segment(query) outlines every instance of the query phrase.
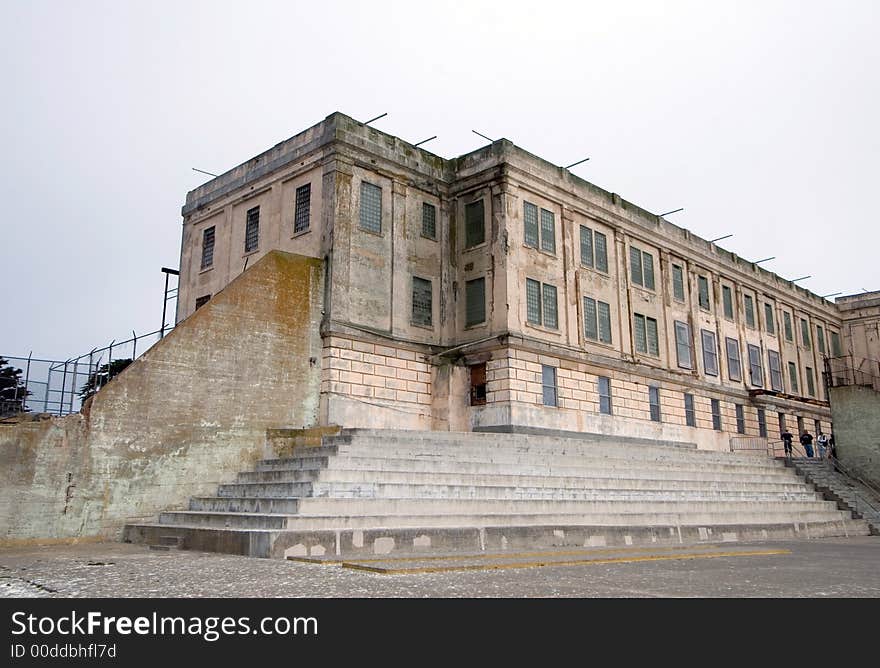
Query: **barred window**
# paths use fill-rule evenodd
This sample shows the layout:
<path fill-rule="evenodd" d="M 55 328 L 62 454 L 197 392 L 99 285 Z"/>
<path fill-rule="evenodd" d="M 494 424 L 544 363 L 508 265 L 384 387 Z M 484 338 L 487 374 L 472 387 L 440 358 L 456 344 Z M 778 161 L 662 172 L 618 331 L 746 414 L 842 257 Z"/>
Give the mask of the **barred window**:
<path fill-rule="evenodd" d="M 258 206 L 247 211 L 246 216 L 245 247 L 244 249 L 245 253 L 253 251 L 257 249 L 259 244 L 259 223 L 260 207 Z"/>
<path fill-rule="evenodd" d="M 815 381 L 812 367 L 807 366 L 805 369 L 805 373 L 807 385 L 807 391 L 809 396 L 815 396 Z"/>
<path fill-rule="evenodd" d="M 791 316 L 789 312 L 783 311 L 784 328 L 785 336 L 786 340 L 793 341 L 793 334 Z"/>
<path fill-rule="evenodd" d="M 436 208 L 434 205 L 424 202 L 422 208 L 422 236 L 433 240 L 436 239 Z"/>
<path fill-rule="evenodd" d="M 710 308 L 710 304 L 708 280 L 706 276 L 698 276 L 698 301 L 700 309 L 709 310 Z"/>
<path fill-rule="evenodd" d="M 537 248 L 539 239 L 538 224 L 538 208 L 536 205 L 526 201 L 524 204 L 524 244 L 530 247 Z"/>
<path fill-rule="evenodd" d="M 829 330 L 830 341 L 831 345 L 831 353 L 833 357 L 837 357 L 841 356 L 841 349 L 840 342 L 839 333 L 834 331 Z"/>
<path fill-rule="evenodd" d="M 203 231 L 203 238 L 201 264 L 201 269 L 205 269 L 213 265 L 213 261 L 215 238 L 215 226 L 211 226 Z"/>
<path fill-rule="evenodd" d="M 529 247 L 538 248 L 555 254 L 556 249 L 555 242 L 555 217 L 552 211 L 540 208 L 540 228 L 539 224 L 539 208 L 531 202 L 524 201 L 523 217 L 524 225 L 524 244 Z"/>
<path fill-rule="evenodd" d="M 545 209 L 541 209 L 541 249 L 555 254 L 555 217 L 553 213 Z"/>
<path fill-rule="evenodd" d="M 745 434 L 745 423 L 744 408 L 742 404 L 735 404 L 736 423 L 737 433 L 740 434 Z"/>
<path fill-rule="evenodd" d="M 770 374 L 771 390 L 781 392 L 784 390 L 781 367 L 781 360 L 778 351 L 768 350 L 768 363 Z"/>
<path fill-rule="evenodd" d="M 659 356 L 659 346 L 657 324 L 656 319 L 635 313 L 634 316 L 634 334 L 636 351 L 654 356 Z"/>
<path fill-rule="evenodd" d="M 722 293 L 723 313 L 725 318 L 732 320 L 734 319 L 732 296 L 732 291 L 729 286 L 723 285 L 722 288 Z"/>
<path fill-rule="evenodd" d="M 655 386 L 649 386 L 649 395 L 650 417 L 651 421 L 661 422 L 661 412 L 659 388 Z"/>
<path fill-rule="evenodd" d="M 809 350 L 811 349 L 810 330 L 809 325 L 806 319 L 801 318 L 800 321 L 801 325 L 801 329 L 802 341 L 804 347 Z"/>
<path fill-rule="evenodd" d="M 609 344 L 612 343 L 611 327 L 610 308 L 609 304 L 599 300 L 598 305 L 599 337 L 600 342 Z"/>
<path fill-rule="evenodd" d="M 544 320 L 543 325 L 549 328 L 558 329 L 557 296 L 557 291 L 555 286 L 543 284 L 543 316 Z"/>
<path fill-rule="evenodd" d="M 690 326 L 686 323 L 678 321 L 674 321 L 677 359 L 677 363 L 680 368 L 693 369 L 693 361 Z"/>
<path fill-rule="evenodd" d="M 752 295 L 744 295 L 743 298 L 744 302 L 745 320 L 747 327 L 754 329 L 756 325 L 755 316 L 754 301 Z"/>
<path fill-rule="evenodd" d="M 601 301 L 597 301 L 589 297 L 583 297 L 584 311 L 584 330 L 585 338 L 599 341 L 603 343 L 611 343 L 610 310 L 609 304 Z"/>
<path fill-rule="evenodd" d="M 773 308 L 771 304 L 765 302 L 765 328 L 767 333 L 771 334 L 775 334 L 775 329 Z"/>
<path fill-rule="evenodd" d="M 296 189 L 295 200 L 294 233 L 295 234 L 308 230 L 310 225 L 310 184 L 305 184 Z"/>
<path fill-rule="evenodd" d="M 548 284 L 542 284 L 538 281 L 531 279 L 526 279 L 526 310 L 527 322 L 531 324 L 540 325 L 555 329 L 558 327 L 557 292 L 556 287 Z"/>
<path fill-rule="evenodd" d="M 685 409 L 686 425 L 692 427 L 696 427 L 696 417 L 694 405 L 694 396 L 688 393 L 684 393 L 684 401 Z"/>
<path fill-rule="evenodd" d="M 382 234 L 382 190 L 379 186 L 363 181 L 361 183 L 360 196 L 359 227 L 363 230 L 378 234 Z"/>
<path fill-rule="evenodd" d="M 798 384 L 798 371 L 795 362 L 788 362 L 790 386 L 792 393 L 799 393 Z"/>
<path fill-rule="evenodd" d="M 713 376 L 718 376 L 718 371 L 717 352 L 716 337 L 715 333 L 708 330 L 701 330 L 701 338 L 702 342 L 704 370 L 705 374 Z"/>
<path fill-rule="evenodd" d="M 601 376 L 598 376 L 598 385 L 599 405 L 600 413 L 611 415 L 612 413 L 612 399 L 610 378 Z"/>
<path fill-rule="evenodd" d="M 470 248 L 482 244 L 485 240 L 484 207 L 484 201 L 480 199 L 465 206 L 465 247 Z"/>
<path fill-rule="evenodd" d="M 727 337 L 726 340 L 726 346 L 728 362 L 728 376 L 730 380 L 737 381 L 742 381 L 742 373 L 739 340 Z"/>
<path fill-rule="evenodd" d="M 680 301 L 685 301 L 683 270 L 681 266 L 677 265 L 672 265 L 672 272 L 673 294 L 675 300 Z"/>
<path fill-rule="evenodd" d="M 608 271 L 607 244 L 607 239 L 605 234 L 596 231 L 594 234 L 595 258 L 595 268 L 599 271 L 607 273 Z"/>
<path fill-rule="evenodd" d="M 465 323 L 467 327 L 485 322 L 485 277 L 481 277 L 476 279 L 466 282 L 465 288 L 466 310 Z"/>
<path fill-rule="evenodd" d="M 557 372 L 555 367 L 547 365 L 542 365 L 542 379 L 543 405 L 548 406 L 558 406 L 557 389 Z"/>
<path fill-rule="evenodd" d="M 766 417 L 766 412 L 764 408 L 759 407 L 757 410 L 758 426 L 759 432 L 759 436 L 766 438 L 768 435 Z"/>
<path fill-rule="evenodd" d="M 583 225 L 580 225 L 580 248 L 581 264 L 587 267 L 594 268 L 594 262 L 593 231 L 589 228 Z"/>
<path fill-rule="evenodd" d="M 432 326 L 432 281 L 416 277 L 413 277 L 412 294 L 412 323 L 424 326 Z"/>
<path fill-rule="evenodd" d="M 654 277 L 653 258 L 651 254 L 631 246 L 630 251 L 631 276 L 633 284 L 642 286 L 648 289 L 653 290 L 655 286 Z"/>
<path fill-rule="evenodd" d="M 526 279 L 526 291 L 527 323 L 540 325 L 542 321 L 541 306 L 541 283 L 532 279 Z"/>
<path fill-rule="evenodd" d="M 763 387 L 763 369 L 761 352 L 759 347 L 748 343 L 747 347 L 749 362 L 749 377 L 751 385 L 757 387 Z"/>
<path fill-rule="evenodd" d="M 827 354 L 826 353 L 826 349 L 824 331 L 822 326 L 817 324 L 816 329 L 816 339 L 818 351 L 823 355 Z"/>
<path fill-rule="evenodd" d="M 718 431 L 722 431 L 722 424 L 720 406 L 720 401 L 717 399 L 711 399 L 711 412 L 713 425 L 713 429 Z"/>

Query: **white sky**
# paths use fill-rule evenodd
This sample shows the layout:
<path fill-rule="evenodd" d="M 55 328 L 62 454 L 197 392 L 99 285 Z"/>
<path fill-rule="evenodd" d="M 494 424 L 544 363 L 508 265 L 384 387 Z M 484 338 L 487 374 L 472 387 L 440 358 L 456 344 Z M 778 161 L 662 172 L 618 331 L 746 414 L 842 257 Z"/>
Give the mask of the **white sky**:
<path fill-rule="evenodd" d="M 0 54 L 3 77 L 0 123 L 3 263 L 3 300 L 0 354 L 67 358 L 160 326 L 164 267 L 178 267 L 182 205 L 187 191 L 208 179 L 190 168 L 221 173 L 340 110 L 362 121 L 389 112 L 373 126 L 412 142 L 439 135 L 423 147 L 448 159 L 484 144 L 471 130 L 510 141 L 554 163 L 565 165 L 590 156 L 572 172 L 655 213 L 686 207 L 668 219 L 708 239 L 735 234 L 718 244 L 750 260 L 777 256 L 762 266 L 788 279 L 813 275 L 799 284 L 821 295 L 880 289 L 877 253 L 880 230 L 875 199 L 880 181 L 880 1 L 608 2 L 296 2 L 57 2 L 0 0 Z"/>

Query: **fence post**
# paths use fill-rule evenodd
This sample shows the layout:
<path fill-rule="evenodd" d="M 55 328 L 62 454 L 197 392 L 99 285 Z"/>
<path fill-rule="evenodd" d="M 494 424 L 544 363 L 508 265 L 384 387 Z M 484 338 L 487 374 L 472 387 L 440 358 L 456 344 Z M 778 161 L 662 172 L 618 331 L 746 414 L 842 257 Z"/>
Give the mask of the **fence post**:
<path fill-rule="evenodd" d="M 60 417 L 63 413 L 64 402 L 66 385 L 67 371 L 69 360 L 64 363 L 64 368 L 62 380 L 61 395 L 59 402 L 58 414 Z"/>

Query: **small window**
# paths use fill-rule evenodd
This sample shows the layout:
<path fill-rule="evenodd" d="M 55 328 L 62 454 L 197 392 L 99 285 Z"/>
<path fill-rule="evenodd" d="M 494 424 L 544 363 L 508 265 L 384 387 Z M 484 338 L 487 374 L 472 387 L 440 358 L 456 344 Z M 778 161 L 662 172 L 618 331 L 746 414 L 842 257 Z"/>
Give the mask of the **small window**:
<path fill-rule="evenodd" d="M 720 401 L 717 399 L 711 399 L 711 412 L 713 425 L 713 429 L 718 431 L 722 431 L 722 424 L 720 406 Z"/>
<path fill-rule="evenodd" d="M 816 342 L 818 350 L 822 355 L 826 355 L 826 349 L 824 331 L 822 325 L 816 325 Z"/>
<path fill-rule="evenodd" d="M 765 409 L 758 407 L 757 410 L 758 426 L 759 432 L 759 436 L 767 438 L 768 434 L 766 418 L 766 413 Z"/>
<path fill-rule="evenodd" d="M 685 297 L 683 271 L 682 267 L 678 265 L 672 265 L 672 271 L 673 293 L 674 299 L 683 303 Z"/>
<path fill-rule="evenodd" d="M 598 383 L 599 405 L 600 413 L 611 415 L 612 413 L 612 399 L 610 378 L 601 376 L 598 376 Z"/>
<path fill-rule="evenodd" d="M 195 302 L 195 310 L 197 310 L 205 304 L 210 300 L 211 296 L 212 295 L 208 294 L 197 298 Z"/>
<path fill-rule="evenodd" d="M 749 363 L 749 378 L 751 386 L 759 387 L 763 387 L 763 369 L 761 352 L 759 347 L 748 343 L 747 348 Z"/>
<path fill-rule="evenodd" d="M 753 329 L 756 327 L 754 303 L 753 297 L 750 295 L 743 295 L 744 304 L 745 318 L 746 326 Z"/>
<path fill-rule="evenodd" d="M 780 392 L 784 391 L 781 367 L 781 360 L 778 351 L 768 350 L 768 363 L 770 374 L 771 389 L 774 391 Z"/>
<path fill-rule="evenodd" d="M 742 404 L 735 404 L 736 424 L 737 434 L 745 434 L 745 423 L 744 408 Z"/>
<path fill-rule="evenodd" d="M 553 329 L 558 329 L 557 293 L 556 287 L 548 284 L 542 284 L 543 300 L 543 326 Z"/>
<path fill-rule="evenodd" d="M 260 206 L 247 210 L 246 219 L 245 244 L 244 252 L 247 253 L 257 250 L 259 243 L 259 228 Z"/>
<path fill-rule="evenodd" d="M 545 209 L 541 209 L 541 249 L 555 254 L 556 247 L 555 244 L 555 217 L 553 213 Z"/>
<path fill-rule="evenodd" d="M 738 340 L 728 337 L 726 340 L 726 347 L 728 362 L 728 379 L 735 381 L 742 381 L 741 361 L 739 344 Z"/>
<path fill-rule="evenodd" d="M 654 277 L 653 259 L 652 255 L 637 248 L 630 246 L 631 277 L 633 284 L 642 286 L 653 291 L 655 286 Z"/>
<path fill-rule="evenodd" d="M 806 319 L 801 318 L 800 321 L 801 327 L 802 343 L 805 348 L 809 350 L 811 349 L 810 330 L 809 325 Z"/>
<path fill-rule="evenodd" d="M 685 392 L 684 398 L 686 425 L 692 427 L 696 427 L 696 417 L 694 405 L 694 395 Z"/>
<path fill-rule="evenodd" d="M 805 367 L 805 372 L 807 387 L 808 396 L 815 396 L 815 380 L 813 370 L 810 366 Z"/>
<path fill-rule="evenodd" d="M 660 395 L 659 388 L 655 386 L 649 386 L 649 394 L 650 416 L 651 421 L 661 422 L 661 416 Z"/>
<path fill-rule="evenodd" d="M 634 316 L 634 332 L 635 348 L 637 352 L 654 356 L 659 356 L 659 344 L 658 337 L 657 320 L 637 313 Z"/>
<path fill-rule="evenodd" d="M 595 258 L 595 267 L 598 271 L 606 273 L 608 272 L 607 239 L 605 234 L 595 231 L 594 234 Z"/>
<path fill-rule="evenodd" d="M 470 366 L 470 405 L 486 405 L 486 364 L 483 363 Z"/>
<path fill-rule="evenodd" d="M 698 276 L 698 301 L 700 309 L 710 310 L 709 286 L 707 277 L 703 276 Z"/>
<path fill-rule="evenodd" d="M 422 208 L 422 230 L 421 235 L 426 238 L 434 240 L 436 239 L 436 208 L 434 205 L 424 202 Z"/>
<path fill-rule="evenodd" d="M 580 225 L 580 246 L 581 264 L 592 269 L 594 266 L 594 256 L 593 231 L 589 228 L 583 225 Z"/>
<path fill-rule="evenodd" d="M 484 207 L 484 201 L 480 199 L 465 206 L 465 248 L 470 248 L 482 244 L 485 240 Z"/>
<path fill-rule="evenodd" d="M 542 321 L 541 306 L 541 283 L 532 279 L 526 279 L 526 294 L 527 322 L 531 324 L 540 325 Z"/>
<path fill-rule="evenodd" d="M 530 247 L 537 248 L 539 241 L 538 214 L 538 208 L 536 205 L 526 201 L 524 204 L 524 244 Z"/>
<path fill-rule="evenodd" d="M 686 322 L 674 321 L 676 345 L 677 359 L 677 363 L 680 368 L 693 369 L 693 358 L 692 351 L 690 327 Z"/>
<path fill-rule="evenodd" d="M 359 219 L 359 227 L 366 231 L 378 234 L 382 234 L 382 190 L 379 186 L 363 181 L 361 183 L 361 191 Z"/>
<path fill-rule="evenodd" d="M 310 226 L 310 184 L 305 184 L 296 189 L 295 198 L 294 234 L 305 232 Z"/>
<path fill-rule="evenodd" d="M 412 294 L 412 322 L 417 325 L 431 327 L 432 325 L 432 281 L 416 277 L 413 277 Z"/>
<path fill-rule="evenodd" d="M 775 329 L 773 308 L 771 304 L 765 302 L 765 328 L 767 333 L 772 335 L 775 334 Z"/>
<path fill-rule="evenodd" d="M 465 326 L 467 327 L 479 324 L 485 322 L 485 277 L 482 277 L 466 282 L 465 289 L 466 312 L 465 321 Z"/>
<path fill-rule="evenodd" d="M 209 268 L 213 265 L 213 261 L 215 238 L 215 227 L 212 226 L 204 230 L 203 235 L 201 266 L 202 270 Z"/>
<path fill-rule="evenodd" d="M 783 310 L 783 320 L 785 337 L 787 341 L 793 341 L 793 334 L 791 316 L 789 312 Z"/>
<path fill-rule="evenodd" d="M 599 300 L 598 305 L 599 335 L 600 342 L 610 344 L 612 343 L 611 327 L 610 308 L 609 304 Z"/>
<path fill-rule="evenodd" d="M 531 279 L 526 279 L 526 314 L 528 323 L 554 329 L 558 329 L 557 291 L 556 287 L 548 284 L 542 284 L 538 281 Z"/>
<path fill-rule="evenodd" d="M 555 366 L 542 365 L 542 379 L 543 405 L 548 406 L 557 406 L 557 372 Z"/>
<path fill-rule="evenodd" d="M 597 301 L 589 297 L 583 297 L 584 315 L 584 335 L 586 339 L 597 340 L 603 343 L 611 343 L 610 308 L 609 304 L 601 301 Z"/>
<path fill-rule="evenodd" d="M 724 317 L 733 321 L 734 317 L 733 308 L 732 291 L 729 286 L 723 285 L 722 288 L 722 300 Z"/>
<path fill-rule="evenodd" d="M 790 386 L 792 393 L 796 394 L 799 392 L 798 385 L 798 373 L 796 365 L 793 361 L 788 363 Z"/>
<path fill-rule="evenodd" d="M 839 333 L 834 331 L 829 330 L 830 341 L 831 345 L 831 354 L 833 357 L 837 357 L 841 356 L 841 347 L 840 342 Z"/>
<path fill-rule="evenodd" d="M 714 376 L 718 376 L 718 369 L 717 352 L 716 337 L 715 333 L 707 330 L 701 330 L 701 337 L 703 352 L 704 371 L 706 375 Z"/>
<path fill-rule="evenodd" d="M 553 212 L 542 208 L 540 209 L 534 204 L 525 200 L 523 212 L 524 232 L 524 245 L 534 248 L 538 248 L 555 254 L 555 217 Z M 581 242 L 583 243 L 583 236 Z"/>

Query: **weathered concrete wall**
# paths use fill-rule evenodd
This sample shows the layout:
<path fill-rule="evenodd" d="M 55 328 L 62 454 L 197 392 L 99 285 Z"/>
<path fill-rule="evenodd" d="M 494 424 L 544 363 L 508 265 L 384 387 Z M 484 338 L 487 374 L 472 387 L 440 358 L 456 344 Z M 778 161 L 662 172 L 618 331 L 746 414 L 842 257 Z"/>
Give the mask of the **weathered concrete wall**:
<path fill-rule="evenodd" d="M 113 534 L 129 519 L 148 518 L 169 507 L 180 507 L 193 495 L 213 492 L 217 483 L 228 480 L 264 454 L 268 427 L 307 427 L 317 424 L 320 382 L 321 344 L 319 330 L 323 292 L 322 261 L 275 251 L 266 255 L 109 383 L 86 406 L 83 413 L 59 419 L 0 427 L 0 470 L 5 483 L 0 493 L 0 540 L 44 538 L 72 538 Z"/>
<path fill-rule="evenodd" d="M 831 406 L 835 440 L 839 458 L 844 466 L 856 472 L 862 477 L 880 487 L 880 394 L 870 388 L 858 386 L 832 387 L 830 391 Z"/>

